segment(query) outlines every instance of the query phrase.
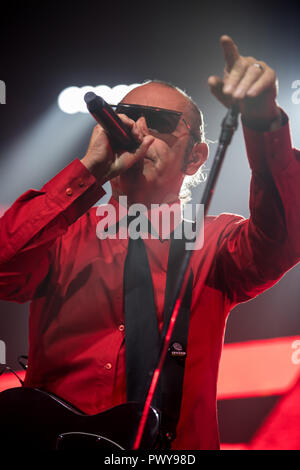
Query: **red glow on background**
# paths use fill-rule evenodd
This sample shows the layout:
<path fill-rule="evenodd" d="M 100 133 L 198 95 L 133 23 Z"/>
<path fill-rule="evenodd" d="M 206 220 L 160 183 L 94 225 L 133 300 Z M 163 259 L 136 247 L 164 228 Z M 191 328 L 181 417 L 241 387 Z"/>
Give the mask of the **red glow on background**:
<path fill-rule="evenodd" d="M 294 364 L 292 360 L 292 356 L 295 351 L 292 347 L 293 341 L 300 340 L 300 336 L 289 337 L 230 344 L 224 346 L 220 364 L 220 368 L 218 384 L 218 399 L 224 399 L 241 398 L 257 396 L 276 395 L 280 395 L 288 391 L 296 381 L 300 373 L 300 364 Z"/>
<path fill-rule="evenodd" d="M 0 392 L 5 390 L 9 388 L 12 388 L 21 386 L 20 382 L 14 374 L 10 372 L 6 372 L 0 376 Z M 17 375 L 19 376 L 21 380 L 24 380 L 25 376 L 25 371 L 21 370 L 23 371 L 16 371 Z"/>

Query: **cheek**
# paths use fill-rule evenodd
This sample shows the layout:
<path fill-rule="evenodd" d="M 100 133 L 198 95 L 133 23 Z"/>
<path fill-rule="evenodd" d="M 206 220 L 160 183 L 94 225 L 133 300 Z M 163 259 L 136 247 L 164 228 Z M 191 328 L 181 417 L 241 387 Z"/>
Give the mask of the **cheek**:
<path fill-rule="evenodd" d="M 165 181 L 177 179 L 181 177 L 182 173 L 183 161 L 185 153 L 185 146 L 183 142 L 178 140 L 172 147 L 168 146 L 166 142 L 159 140 L 158 139 L 153 147 L 155 158 L 155 162 L 145 160 L 144 167 L 145 171 L 150 175 L 155 173 L 157 178 L 161 179 Z"/>
<path fill-rule="evenodd" d="M 182 172 L 183 156 L 183 154 L 179 148 L 177 151 L 173 151 L 169 152 L 163 160 L 161 169 L 166 173 L 166 176 L 176 175 L 180 176 Z"/>

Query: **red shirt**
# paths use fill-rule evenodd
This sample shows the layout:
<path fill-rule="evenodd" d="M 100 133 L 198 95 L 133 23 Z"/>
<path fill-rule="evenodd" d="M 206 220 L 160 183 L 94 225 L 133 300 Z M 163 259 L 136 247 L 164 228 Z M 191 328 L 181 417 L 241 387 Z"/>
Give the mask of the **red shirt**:
<path fill-rule="evenodd" d="M 29 335 L 29 364 L 25 385 L 46 389 L 67 400 L 86 413 L 94 414 L 126 401 L 123 294 L 123 272 L 128 240 L 111 239 L 99 240 L 96 235 L 98 219 L 94 205 L 104 193 L 94 178 L 79 160 L 75 160 L 39 191 L 31 190 L 22 195 L 0 220 L 1 249 L 0 254 L 0 299 L 22 302 L 31 300 Z M 258 133 L 244 128 L 248 157 L 253 172 L 250 195 L 250 220 L 230 214 L 207 217 L 205 221 L 204 247 L 192 255 L 194 282 L 182 404 L 176 439 L 173 443 L 173 449 L 218 449 L 219 445 L 216 406 L 216 383 L 226 320 L 229 312 L 237 303 L 250 299 L 271 286 L 299 260 L 300 252 L 300 162 L 300 153 L 292 150 L 287 124 L 273 133 Z M 169 241 L 145 240 L 153 280 L 158 319 L 161 327 L 168 256 Z"/>

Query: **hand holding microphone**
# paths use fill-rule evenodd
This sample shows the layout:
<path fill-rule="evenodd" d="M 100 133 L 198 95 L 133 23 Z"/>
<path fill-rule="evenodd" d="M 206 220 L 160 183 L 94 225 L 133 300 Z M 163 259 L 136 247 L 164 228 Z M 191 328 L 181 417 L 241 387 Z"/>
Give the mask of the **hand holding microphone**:
<path fill-rule="evenodd" d="M 108 104 L 100 97 L 89 91 L 84 98 L 87 104 L 88 109 L 98 123 L 94 128 L 87 152 L 81 161 L 98 180 L 102 184 L 127 170 L 144 157 L 148 149 L 154 140 L 152 136 L 143 136 L 135 122 L 124 115 L 118 116 Z"/>
<path fill-rule="evenodd" d="M 139 147 L 139 143 L 118 116 L 114 111 L 111 106 L 106 103 L 103 98 L 92 92 L 85 93 L 84 99 L 87 105 L 89 111 L 95 119 L 105 130 L 110 140 L 112 147 L 117 150 L 123 150 L 134 151 Z"/>

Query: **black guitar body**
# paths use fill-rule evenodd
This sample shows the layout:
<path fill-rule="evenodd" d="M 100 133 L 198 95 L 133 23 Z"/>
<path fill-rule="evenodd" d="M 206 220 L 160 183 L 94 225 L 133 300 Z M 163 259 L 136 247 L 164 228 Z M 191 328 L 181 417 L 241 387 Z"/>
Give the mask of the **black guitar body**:
<path fill-rule="evenodd" d="M 97 415 L 86 415 L 52 394 L 36 389 L 23 387 L 9 389 L 0 393 L 0 447 L 2 451 L 8 448 L 16 450 L 22 449 L 31 450 L 79 450 L 83 449 L 98 450 L 128 450 L 132 448 L 143 408 L 143 404 L 133 402 L 120 405 Z M 154 449 L 156 444 L 159 432 L 159 412 L 151 407 L 140 448 L 146 450 Z"/>

